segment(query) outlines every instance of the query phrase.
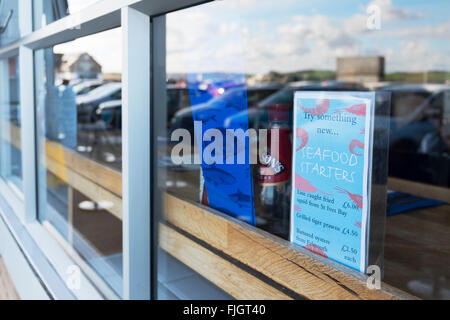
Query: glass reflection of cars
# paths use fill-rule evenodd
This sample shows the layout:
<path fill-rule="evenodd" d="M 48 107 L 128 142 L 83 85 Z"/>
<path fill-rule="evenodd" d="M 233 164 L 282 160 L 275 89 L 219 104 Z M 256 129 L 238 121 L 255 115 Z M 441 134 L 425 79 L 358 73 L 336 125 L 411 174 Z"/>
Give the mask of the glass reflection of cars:
<path fill-rule="evenodd" d="M 389 175 L 401 178 L 440 185 L 449 186 L 450 176 L 439 169 L 448 167 L 450 147 L 445 135 L 444 108 L 444 94 L 450 90 L 450 86 L 435 84 L 413 84 L 409 85 L 398 85 L 382 88 L 381 91 L 390 92 L 392 97 L 391 117 Z M 407 165 L 414 163 L 414 167 Z"/>
<path fill-rule="evenodd" d="M 290 83 L 275 93 L 269 96 L 265 99 L 256 104 L 256 108 L 242 111 L 226 119 L 224 124 L 225 128 L 240 126 L 244 125 L 247 121 L 250 128 L 258 129 L 264 127 L 268 120 L 269 106 L 275 104 L 287 104 L 293 106 L 295 91 L 366 91 L 367 89 L 360 84 L 348 82 L 328 81 L 322 82 L 304 81 Z"/>
<path fill-rule="evenodd" d="M 167 84 L 167 105 L 168 123 L 173 118 L 176 112 L 186 107 L 190 106 L 190 89 L 186 87 L 182 87 L 175 85 Z"/>
<path fill-rule="evenodd" d="M 85 80 L 87 81 L 82 81 L 77 83 L 73 85 L 73 89 L 74 93 L 78 96 L 87 94 L 93 90 L 103 85 L 105 81 L 101 80 Z"/>
<path fill-rule="evenodd" d="M 218 104 L 233 100 L 240 96 L 246 95 L 247 102 L 249 110 L 255 108 L 259 102 L 278 91 L 281 87 L 279 84 L 267 84 L 263 85 L 249 87 L 243 86 L 231 89 L 222 95 L 208 101 L 208 102 L 194 106 L 181 109 L 175 115 L 170 123 L 169 134 L 177 129 L 185 129 L 189 131 L 192 136 L 194 136 L 194 124 L 193 113 L 197 113 L 197 119 L 202 119 L 203 115 L 207 115 L 208 112 L 215 109 Z"/>
<path fill-rule="evenodd" d="M 392 93 L 391 127 L 392 133 L 392 146 L 395 146 L 397 150 L 402 150 L 408 152 L 432 153 L 437 154 L 443 151 L 441 147 L 449 148 L 441 141 L 440 132 L 440 127 L 442 119 L 441 114 L 443 110 L 443 96 L 445 91 L 450 89 L 450 86 L 442 85 L 399 85 L 383 88 L 382 91 L 388 91 Z"/>
<path fill-rule="evenodd" d="M 109 82 L 93 90 L 86 94 L 77 96 L 78 136 L 78 142 L 77 151 L 83 153 L 96 161 L 119 170 L 121 169 L 121 150 L 122 142 L 121 138 L 122 106 L 122 87 L 120 82 Z"/>
<path fill-rule="evenodd" d="M 109 130 L 121 130 L 122 126 L 122 100 L 110 100 L 112 101 L 107 101 L 100 104 L 96 111 L 96 118 L 101 121 L 102 124 L 104 124 L 104 129 Z"/>
<path fill-rule="evenodd" d="M 110 82 L 97 88 L 86 94 L 77 96 L 77 105 L 78 121 L 81 123 L 90 123 L 96 120 L 95 113 L 100 104 L 107 101 L 116 100 L 121 100 L 122 96 L 122 84 L 119 82 Z"/>

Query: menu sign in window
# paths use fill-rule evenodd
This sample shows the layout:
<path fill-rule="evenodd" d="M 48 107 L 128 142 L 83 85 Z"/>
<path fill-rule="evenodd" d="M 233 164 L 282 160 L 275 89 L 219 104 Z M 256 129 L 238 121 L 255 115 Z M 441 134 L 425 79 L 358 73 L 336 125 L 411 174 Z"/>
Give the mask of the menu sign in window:
<path fill-rule="evenodd" d="M 295 244 L 365 273 L 367 262 L 366 255 L 368 222 L 370 203 L 370 178 L 371 136 L 373 129 L 374 94 L 366 92 L 296 92 L 294 106 L 294 141 L 293 178 L 291 218 L 291 241 Z"/>

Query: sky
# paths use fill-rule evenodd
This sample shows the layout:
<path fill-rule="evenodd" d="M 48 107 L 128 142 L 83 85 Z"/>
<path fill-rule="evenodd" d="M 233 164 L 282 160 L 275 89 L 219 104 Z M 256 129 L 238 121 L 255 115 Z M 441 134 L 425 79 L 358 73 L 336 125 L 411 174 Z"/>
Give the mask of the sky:
<path fill-rule="evenodd" d="M 70 13 L 74 13 L 79 11 L 88 6 L 94 3 L 100 1 L 98 0 L 68 0 L 69 10 Z"/>
<path fill-rule="evenodd" d="M 167 20 L 168 67 L 169 72 L 220 71 L 240 71 L 244 68 L 247 73 L 266 73 L 271 70 L 285 72 L 312 69 L 323 69 L 334 70 L 336 66 L 336 58 L 341 56 L 380 55 L 386 57 L 386 72 L 405 71 L 450 70 L 450 0 L 430 0 L 426 1 L 410 0 L 379 0 L 365 1 L 345 0 L 341 1 L 321 0 L 312 1 L 290 0 L 277 1 L 267 0 L 222 0 L 169 14 Z M 367 21 L 370 17 L 366 9 L 375 6 L 379 9 L 380 30 L 371 30 L 367 28 Z"/>
<path fill-rule="evenodd" d="M 102 69 L 104 73 L 122 73 L 122 37 L 121 28 L 114 29 L 77 39 L 73 41 L 58 45 L 54 47 L 54 53 L 61 53 L 71 55 L 77 55 L 85 52 L 92 56 L 96 61 L 102 65 Z"/>
<path fill-rule="evenodd" d="M 74 55 L 86 52 L 91 55 L 94 59 L 102 65 L 103 72 L 108 73 L 122 73 L 122 39 L 121 28 L 114 29 L 77 39 L 73 41 L 58 45 L 54 47 L 54 53 L 60 53 Z M 70 14 L 77 12 L 90 5 L 100 0 L 68 0 Z"/>
<path fill-rule="evenodd" d="M 336 70 L 336 57 L 380 55 L 386 58 L 386 72 L 408 71 L 415 72 L 435 70 L 450 70 L 450 0 L 368 0 L 364 1 L 352 0 L 335 1 L 331 0 L 308 1 L 304 0 L 221 0 L 167 14 L 167 69 L 169 73 L 182 72 L 239 72 L 262 74 L 272 71 L 284 72 L 315 69 L 324 70 Z M 121 72 L 121 32 L 120 28 L 57 46 L 54 50 L 59 53 L 80 53 L 86 51 L 102 64 L 105 72 Z M 367 20 L 375 16 L 367 13 L 367 7 L 375 7 L 379 13 L 380 29 L 368 29 Z M 69 0 L 71 13 L 99 0 Z"/>

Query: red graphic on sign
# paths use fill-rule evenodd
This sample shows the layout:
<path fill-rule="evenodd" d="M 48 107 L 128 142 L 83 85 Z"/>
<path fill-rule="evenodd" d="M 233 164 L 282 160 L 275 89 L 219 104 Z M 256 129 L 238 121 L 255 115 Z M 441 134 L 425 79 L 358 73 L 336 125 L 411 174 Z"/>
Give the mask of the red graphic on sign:
<path fill-rule="evenodd" d="M 302 128 L 298 128 L 296 131 L 296 137 L 301 140 L 301 144 L 299 148 L 296 150 L 297 152 L 304 148 L 308 142 L 309 138 L 308 133 L 306 130 Z"/>
<path fill-rule="evenodd" d="M 304 247 L 304 248 L 312 252 L 320 255 L 324 257 L 328 258 L 328 257 L 322 249 L 314 244 L 309 244 L 305 246 Z"/>
<path fill-rule="evenodd" d="M 358 153 L 357 153 L 353 150 L 357 147 L 363 149 L 364 149 L 365 144 L 357 140 L 352 140 L 350 144 L 349 149 L 351 153 L 357 156 L 362 156 L 362 154 Z"/>
<path fill-rule="evenodd" d="M 340 187 L 336 187 L 335 189 L 339 192 L 345 194 L 347 194 L 351 199 L 358 207 L 358 208 L 362 209 L 363 207 L 363 197 L 359 195 L 353 194 L 344 189 Z"/>
<path fill-rule="evenodd" d="M 328 196 L 332 196 L 333 195 L 329 194 L 317 189 L 316 187 L 311 184 L 311 182 L 301 177 L 300 175 L 296 174 L 295 177 L 295 188 L 304 192 L 313 193 L 319 192 L 323 194 Z"/>
<path fill-rule="evenodd" d="M 330 101 L 327 99 L 323 100 L 319 100 L 319 104 L 314 108 L 305 108 L 301 105 L 299 103 L 299 107 L 305 112 L 313 115 L 318 116 L 322 115 L 328 112 L 330 105 Z"/>
<path fill-rule="evenodd" d="M 354 105 L 348 108 L 344 108 L 336 111 L 336 113 L 346 112 L 359 116 L 366 116 L 366 104 L 356 104 L 358 105 Z"/>

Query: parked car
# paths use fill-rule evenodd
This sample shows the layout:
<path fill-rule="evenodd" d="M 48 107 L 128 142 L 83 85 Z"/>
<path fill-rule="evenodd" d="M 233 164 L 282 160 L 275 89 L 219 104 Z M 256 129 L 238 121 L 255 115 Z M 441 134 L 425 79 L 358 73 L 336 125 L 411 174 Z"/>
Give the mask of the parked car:
<path fill-rule="evenodd" d="M 97 92 L 93 92 L 89 95 L 86 95 L 77 101 L 79 103 L 79 116 L 83 116 L 85 121 L 83 122 L 92 123 L 101 120 L 105 120 L 108 125 L 107 127 L 111 129 L 121 129 L 122 99 L 109 100 L 104 97 L 121 97 L 121 93 L 118 95 L 117 85 L 109 85 L 101 89 L 105 94 L 97 94 Z M 190 106 L 191 96 L 194 95 L 203 94 L 201 90 L 197 89 L 191 89 L 174 85 L 167 85 L 167 107 L 168 121 L 169 123 L 177 111 Z M 94 113 L 90 116 L 85 116 L 80 111 L 83 107 L 84 110 Z M 105 126 L 101 126 L 101 130 L 104 130 Z M 106 100 L 103 102 L 97 103 L 102 100 Z M 101 96 L 101 99 L 97 98 Z"/>
<path fill-rule="evenodd" d="M 101 86 L 104 84 L 104 80 L 85 80 L 73 85 L 73 90 L 76 95 L 84 95 Z"/>
<path fill-rule="evenodd" d="M 446 169 L 450 164 L 450 142 L 446 133 L 449 128 L 449 123 L 445 116 L 446 107 L 444 98 L 446 93 L 450 92 L 450 86 L 446 85 L 414 84 L 410 85 L 398 85 L 382 88 L 381 91 L 391 93 L 390 145 L 389 172 L 390 176 L 444 186 L 450 186 L 450 173 Z"/>
<path fill-rule="evenodd" d="M 208 92 L 203 92 L 199 88 L 193 89 L 195 88 L 182 87 L 174 85 L 167 85 L 167 107 L 168 121 L 169 123 L 176 113 L 178 111 L 191 105 L 191 94 L 205 94 Z"/>
<path fill-rule="evenodd" d="M 81 123 L 90 123 L 96 120 L 96 111 L 101 103 L 113 100 L 122 100 L 122 84 L 119 82 L 110 82 L 99 87 L 93 90 L 87 94 L 81 95 L 76 98 L 77 105 L 78 121 Z"/>
<path fill-rule="evenodd" d="M 247 87 L 243 86 L 232 89 L 222 95 L 211 100 L 203 104 L 201 104 L 184 108 L 177 112 L 169 125 L 169 136 L 173 130 L 182 128 L 188 130 L 193 136 L 194 132 L 194 119 L 193 114 L 196 113 L 196 120 L 205 121 L 208 116 L 211 112 L 215 112 L 216 107 L 222 103 L 229 103 L 237 98 L 242 97 L 246 94 L 248 109 L 252 109 L 256 107 L 258 103 L 267 97 L 276 92 L 280 89 L 280 85 L 260 85 L 262 86 Z"/>
<path fill-rule="evenodd" d="M 96 115 L 97 121 L 102 121 L 102 130 L 121 130 L 122 126 L 122 100 L 110 100 L 112 101 L 107 101 L 100 104 L 96 111 Z"/>

